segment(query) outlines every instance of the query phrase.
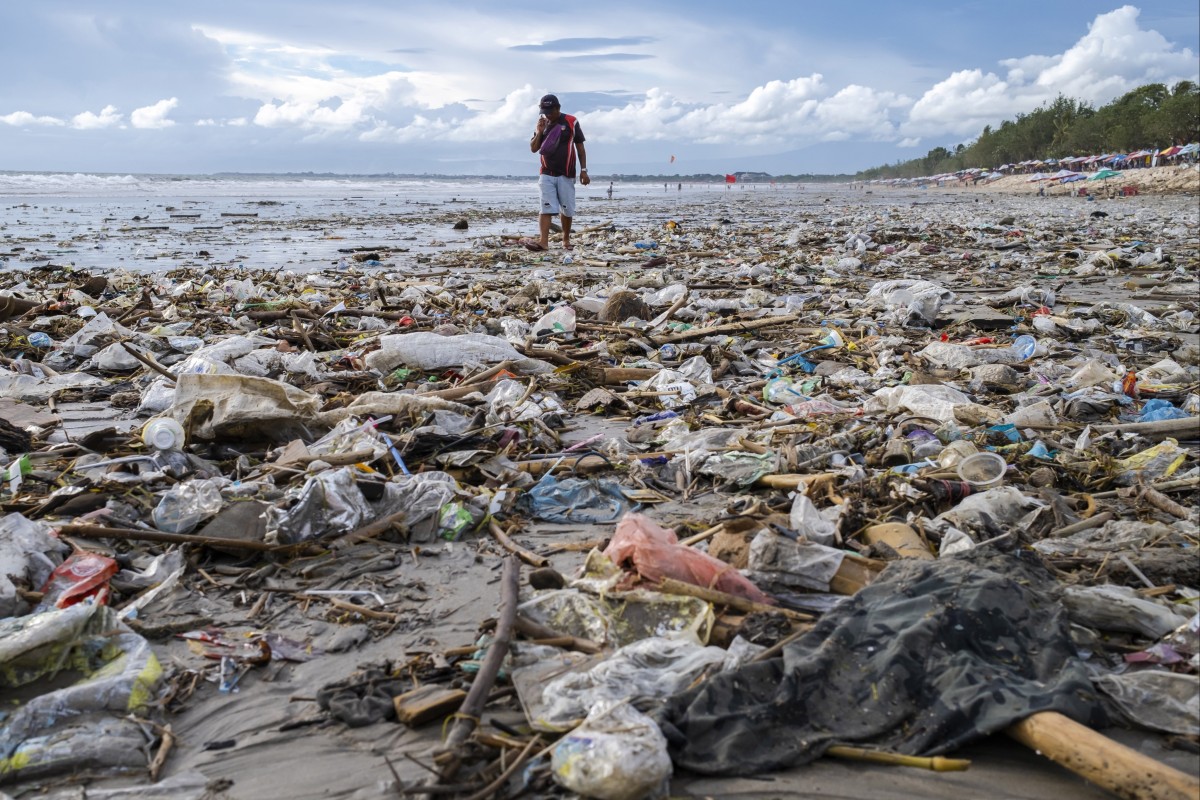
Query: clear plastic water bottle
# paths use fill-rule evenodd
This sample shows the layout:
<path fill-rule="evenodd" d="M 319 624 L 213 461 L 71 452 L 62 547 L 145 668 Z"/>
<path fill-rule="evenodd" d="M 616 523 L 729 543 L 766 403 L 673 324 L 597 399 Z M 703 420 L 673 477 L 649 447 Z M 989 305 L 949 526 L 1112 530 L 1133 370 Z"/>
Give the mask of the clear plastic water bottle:
<path fill-rule="evenodd" d="M 185 442 L 185 432 L 181 425 L 173 419 L 161 417 L 150 421 L 143 427 L 142 438 L 144 443 L 155 450 L 174 450 L 181 449 Z"/>
<path fill-rule="evenodd" d="M 1023 360 L 1027 360 L 1032 357 L 1037 347 L 1037 340 L 1032 336 L 1027 334 L 1016 337 L 1013 341 L 1011 345 L 1012 350 Z"/>

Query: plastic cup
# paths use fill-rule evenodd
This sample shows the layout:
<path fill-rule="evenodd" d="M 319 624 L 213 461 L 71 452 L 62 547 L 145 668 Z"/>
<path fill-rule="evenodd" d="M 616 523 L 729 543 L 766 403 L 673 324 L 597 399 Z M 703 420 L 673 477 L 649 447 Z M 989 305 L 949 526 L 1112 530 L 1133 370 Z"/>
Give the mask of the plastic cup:
<path fill-rule="evenodd" d="M 976 490 L 986 490 L 1000 485 L 1007 469 L 1007 463 L 1003 457 L 995 453 L 986 451 L 972 454 L 967 456 L 958 464 L 957 473 L 962 480 L 970 485 Z"/>
<path fill-rule="evenodd" d="M 173 419 L 163 417 L 152 420 L 145 425 L 142 431 L 142 438 L 145 444 L 156 450 L 172 450 L 182 448 L 185 442 L 185 432 L 181 425 Z"/>

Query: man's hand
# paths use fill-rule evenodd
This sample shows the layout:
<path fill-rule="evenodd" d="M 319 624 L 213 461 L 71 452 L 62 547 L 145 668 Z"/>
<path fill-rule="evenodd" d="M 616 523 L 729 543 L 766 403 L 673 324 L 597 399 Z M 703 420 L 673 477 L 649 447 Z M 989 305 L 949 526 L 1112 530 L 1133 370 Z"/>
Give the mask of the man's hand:
<path fill-rule="evenodd" d="M 581 173 L 580 179 L 580 183 L 585 186 L 590 184 L 590 179 L 586 171 Z"/>
<path fill-rule="evenodd" d="M 548 124 L 548 120 L 545 116 L 539 117 L 536 129 L 536 133 L 540 136 L 544 133 L 546 128 Z"/>

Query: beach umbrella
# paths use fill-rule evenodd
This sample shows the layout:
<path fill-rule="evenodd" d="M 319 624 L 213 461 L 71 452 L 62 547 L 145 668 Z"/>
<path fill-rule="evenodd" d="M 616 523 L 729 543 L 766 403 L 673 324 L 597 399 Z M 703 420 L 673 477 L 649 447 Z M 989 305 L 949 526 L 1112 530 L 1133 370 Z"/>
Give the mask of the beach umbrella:
<path fill-rule="evenodd" d="M 1088 181 L 1103 180 L 1114 177 L 1118 177 L 1123 173 L 1110 169 L 1102 169 L 1088 177 Z"/>

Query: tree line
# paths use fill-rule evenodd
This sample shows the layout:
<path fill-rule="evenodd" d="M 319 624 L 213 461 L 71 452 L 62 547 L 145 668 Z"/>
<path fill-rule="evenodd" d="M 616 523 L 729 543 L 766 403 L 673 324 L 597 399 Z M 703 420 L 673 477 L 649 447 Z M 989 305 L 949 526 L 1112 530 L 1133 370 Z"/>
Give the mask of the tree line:
<path fill-rule="evenodd" d="M 922 177 L 978 167 L 988 169 L 1022 161 L 1106 153 L 1126 153 L 1144 149 L 1158 149 L 1200 140 L 1200 88 L 1193 81 L 1181 81 L 1169 89 L 1165 84 L 1148 84 L 1135 89 L 1099 108 L 1061 95 L 1027 114 L 1018 114 L 1015 120 L 1004 120 L 997 129 L 987 125 L 975 141 L 953 148 L 935 147 L 922 157 L 861 171 L 854 177 L 858 180 Z"/>

